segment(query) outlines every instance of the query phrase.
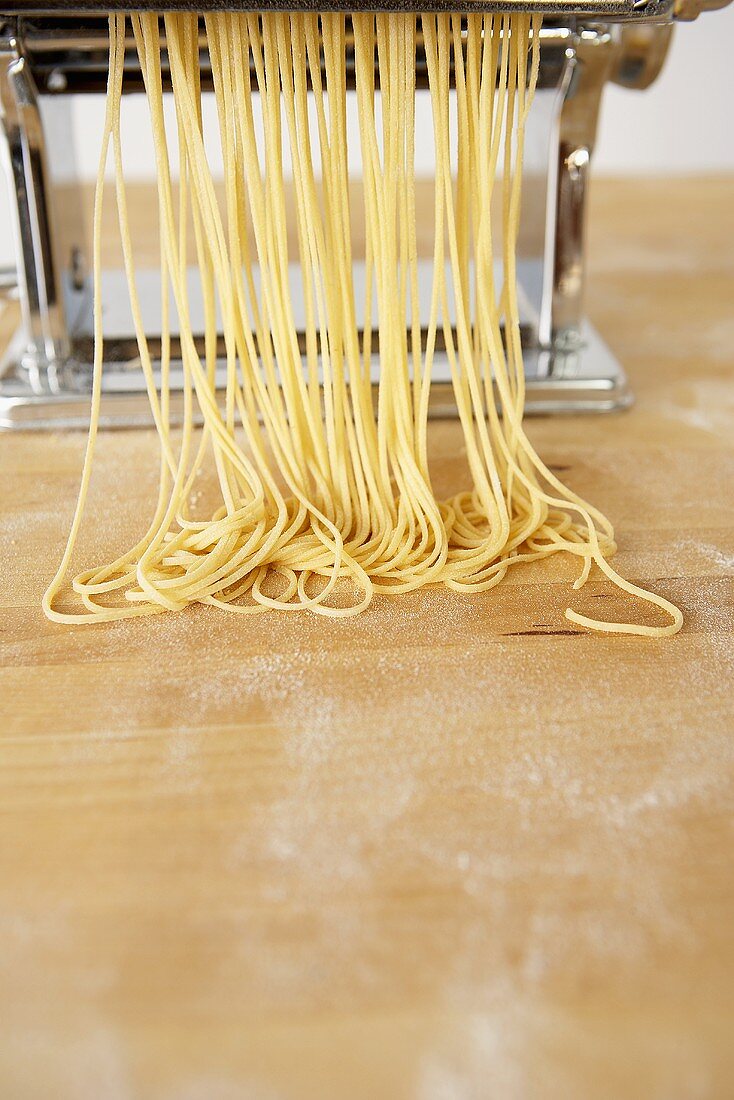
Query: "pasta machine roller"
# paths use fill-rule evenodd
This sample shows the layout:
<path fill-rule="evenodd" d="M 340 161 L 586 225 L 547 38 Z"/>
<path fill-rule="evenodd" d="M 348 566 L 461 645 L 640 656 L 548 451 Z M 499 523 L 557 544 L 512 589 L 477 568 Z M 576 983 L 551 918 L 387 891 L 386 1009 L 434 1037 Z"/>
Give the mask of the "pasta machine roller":
<path fill-rule="evenodd" d="M 601 411 L 623 407 L 631 400 L 623 371 L 583 315 L 585 233 L 590 161 L 594 148 L 601 95 L 607 81 L 641 89 L 653 82 L 664 60 L 674 21 L 695 18 L 702 8 L 722 6 L 712 0 L 460 0 L 451 11 L 498 12 L 517 10 L 544 13 L 538 93 L 531 117 L 534 136 L 529 140 L 518 271 L 523 315 L 522 332 L 529 412 Z M 83 0 L 47 5 L 42 0 L 4 0 L 0 24 L 0 109 L 16 229 L 17 268 L 4 273 L 3 290 L 20 298 L 22 322 L 0 366 L 0 428 L 82 427 L 88 422 L 92 353 L 92 301 L 87 218 L 81 216 L 83 187 L 69 186 L 73 96 L 104 92 L 107 68 L 107 13 L 126 5 Z M 101 422 L 110 426 L 147 424 L 149 408 L 126 302 L 123 271 L 104 271 L 105 357 Z M 448 367 L 439 354 L 434 366 L 433 415 L 452 412 Z M 363 10 L 446 10 L 446 0 L 370 0 Z M 124 89 L 131 93 L 143 87 L 131 36 Z M 207 0 L 192 3 L 165 0 L 166 10 L 211 10 L 234 7 Z M 174 362 L 171 374 L 173 419 L 180 408 L 181 369 Z M 284 10 L 313 9 L 313 0 L 276 0 L 267 7 Z M 355 0 L 319 0 L 318 10 L 359 10 Z M 426 87 L 419 39 L 416 60 L 416 85 Z M 60 153 L 65 163 L 63 187 L 58 185 L 55 162 Z M 207 80 L 206 50 L 201 49 L 202 79 Z M 422 268 L 430 299 L 430 269 L 427 262 Z M 151 320 L 151 348 L 155 350 L 155 322 Z M 137 1 L 136 10 L 161 8 Z"/>

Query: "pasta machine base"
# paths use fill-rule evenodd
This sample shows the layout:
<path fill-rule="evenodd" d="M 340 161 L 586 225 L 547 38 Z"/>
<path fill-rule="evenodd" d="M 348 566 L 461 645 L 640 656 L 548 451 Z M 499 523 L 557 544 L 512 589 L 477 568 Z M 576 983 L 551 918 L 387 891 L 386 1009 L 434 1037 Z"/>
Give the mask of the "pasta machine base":
<path fill-rule="evenodd" d="M 543 276 L 542 263 L 529 259 L 518 263 L 520 320 L 527 388 L 527 413 L 609 412 L 629 405 L 631 397 L 622 368 L 588 322 L 545 347 L 538 337 L 538 315 L 533 305 Z M 70 354 L 60 363 L 39 371 L 27 357 L 24 331 L 19 330 L 0 367 L 0 429 L 44 429 L 85 428 L 88 424 L 92 376 L 93 330 L 91 288 L 75 289 L 70 279 L 64 285 L 65 314 L 74 319 L 70 335 Z M 131 427 L 153 424 L 132 325 L 124 273 L 110 270 L 103 274 L 102 291 L 105 342 L 101 418 L 105 426 Z M 441 331 L 433 366 L 430 416 L 456 416 L 447 355 L 440 347 Z M 142 271 L 136 281 L 146 333 L 160 333 L 160 281 L 156 272 Z M 176 355 L 178 339 L 174 308 L 172 312 L 171 415 L 173 423 L 180 423 L 183 413 L 183 370 Z M 419 305 L 421 318 L 427 318 L 431 308 L 432 262 L 419 262 Z M 203 332 L 201 300 L 197 294 L 196 272 L 190 269 L 188 285 L 192 331 Z M 302 328 L 302 297 L 298 291 L 298 270 L 291 267 L 291 282 L 296 324 Z M 364 301 L 364 266 L 356 263 L 354 270 L 355 301 Z M 372 380 L 376 390 L 380 370 L 376 330 L 373 326 Z M 155 370 L 159 368 L 160 336 L 148 339 Z M 226 384 L 226 365 L 222 357 L 217 367 L 217 388 L 223 391 Z"/>
<path fill-rule="evenodd" d="M 531 414 L 605 412 L 626 408 L 632 401 L 624 373 L 606 346 L 592 327 L 585 323 L 578 346 L 571 349 L 526 348 L 524 354 L 527 390 L 526 411 Z M 91 364 L 70 360 L 61 369 L 45 372 L 29 371 L 18 363 L 18 354 L 23 346 L 22 339 L 16 339 L 11 345 L 0 376 L 0 429 L 57 429 L 84 428 L 88 427 L 91 384 Z M 100 423 L 106 427 L 140 427 L 152 424 L 147 395 L 140 387 L 141 375 L 138 360 L 107 360 L 104 366 Z M 446 353 L 436 353 L 429 415 L 433 418 L 456 416 Z M 182 414 L 182 369 L 174 359 L 171 369 L 171 415 L 173 423 L 180 423 Z M 224 387 L 226 376 L 225 364 L 220 361 L 217 377 L 219 386 Z M 118 348 L 111 342 L 106 346 L 114 355 Z"/>

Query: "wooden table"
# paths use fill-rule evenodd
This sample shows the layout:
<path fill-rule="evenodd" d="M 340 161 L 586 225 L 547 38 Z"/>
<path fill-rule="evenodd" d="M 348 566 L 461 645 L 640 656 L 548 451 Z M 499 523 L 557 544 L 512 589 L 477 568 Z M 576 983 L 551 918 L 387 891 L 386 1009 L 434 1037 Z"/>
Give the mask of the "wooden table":
<path fill-rule="evenodd" d="M 591 614 L 630 614 L 627 602 L 599 582 L 571 595 L 572 564 L 555 563 L 514 575 L 487 597 L 463 598 L 439 590 L 375 604 L 362 619 L 332 623 L 302 615 L 235 619 L 209 610 L 82 629 L 51 626 L 39 610 L 40 595 L 61 554 L 77 487 L 83 443 L 79 434 L 2 436 L 1 629 L 0 1095 L 11 1100 L 269 1100 L 501 1098 L 719 1098 L 734 1096 L 734 828 L 734 180 L 597 184 L 594 197 L 590 314 L 630 373 L 638 404 L 623 416 L 534 421 L 532 438 L 570 483 L 616 520 L 620 568 L 681 604 L 687 620 L 682 634 L 664 641 L 570 633 L 562 612 L 569 602 Z M 152 483 L 149 433 L 104 435 L 91 517 L 107 494 L 115 506 L 88 529 L 87 548 L 130 539 Z M 433 427 L 446 490 L 460 474 L 456 424 Z"/>

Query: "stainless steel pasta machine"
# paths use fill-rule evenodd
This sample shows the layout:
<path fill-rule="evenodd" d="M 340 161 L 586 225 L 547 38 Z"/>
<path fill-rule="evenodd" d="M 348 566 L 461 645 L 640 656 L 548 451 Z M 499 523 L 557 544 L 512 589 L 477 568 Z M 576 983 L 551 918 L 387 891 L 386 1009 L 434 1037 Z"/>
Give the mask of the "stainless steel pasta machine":
<path fill-rule="evenodd" d="M 372 0 L 361 7 L 366 10 L 536 11 L 544 14 L 532 165 L 533 183 L 525 198 L 519 273 L 523 318 L 522 334 L 527 378 L 527 407 L 530 412 L 604 411 L 623 407 L 631 400 L 622 368 L 584 317 L 585 243 L 589 176 L 602 92 L 607 81 L 642 90 L 654 80 L 663 64 L 674 21 L 696 18 L 702 8 L 722 7 L 721 0 L 481 0 L 447 5 L 445 0 L 404 3 L 399 0 Z M 16 227 L 17 267 L 3 274 L 3 291 L 20 299 L 22 322 L 0 366 L 0 428 L 80 427 L 87 423 L 92 361 L 92 310 L 88 244 L 82 220 L 69 217 L 69 186 L 62 207 L 55 182 L 54 151 L 60 146 L 68 163 L 72 97 L 104 92 L 107 66 L 107 12 L 127 6 L 84 0 L 54 5 L 32 0 L 5 0 L 0 18 L 0 111 Z M 105 364 L 101 423 L 121 426 L 148 423 L 149 411 L 130 321 L 119 304 L 125 294 L 122 272 L 105 272 Z M 433 414 L 451 413 L 451 392 L 446 365 L 439 356 L 435 366 Z M 125 91 L 141 90 L 132 39 L 126 67 Z M 166 0 L 165 9 L 213 10 L 227 5 L 208 0 L 193 5 Z M 277 0 L 267 6 L 285 10 L 313 7 L 311 0 Z M 318 10 L 355 9 L 355 1 L 319 0 Z M 175 418 L 178 371 L 172 370 L 172 413 Z M 417 85 L 425 84 L 419 45 L 416 58 Z M 207 58 L 202 48 L 202 76 L 206 83 Z"/>

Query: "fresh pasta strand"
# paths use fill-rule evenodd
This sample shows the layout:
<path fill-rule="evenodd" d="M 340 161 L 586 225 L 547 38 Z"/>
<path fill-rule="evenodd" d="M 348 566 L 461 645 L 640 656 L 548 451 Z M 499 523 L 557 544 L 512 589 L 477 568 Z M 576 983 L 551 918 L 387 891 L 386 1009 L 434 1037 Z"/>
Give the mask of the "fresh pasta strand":
<path fill-rule="evenodd" d="M 394 595 L 439 582 L 464 593 L 489 590 L 515 565 L 565 551 L 581 559 L 580 589 L 594 565 L 624 593 L 658 607 L 670 620 L 659 625 L 597 621 L 568 608 L 566 618 L 588 629 L 659 637 L 679 631 L 683 615 L 671 602 L 622 578 L 607 561 L 616 548 L 610 521 L 565 486 L 536 453 L 523 427 L 525 388 L 515 272 L 525 129 L 538 75 L 541 17 L 529 15 L 352 14 L 355 92 L 361 160 L 366 282 L 363 330 L 357 320 L 347 122 L 347 17 L 338 13 L 208 13 L 205 23 L 225 178 L 220 200 L 205 149 L 197 15 L 184 13 L 111 15 L 107 102 L 94 212 L 95 348 L 90 431 L 77 506 L 62 562 L 43 599 L 44 612 L 57 623 L 89 622 L 176 611 L 198 602 L 241 614 L 303 609 L 332 618 L 365 611 L 376 592 Z M 140 359 L 160 448 L 159 495 L 146 534 L 121 557 L 72 578 L 80 609 L 59 609 L 88 495 L 100 412 L 104 363 L 100 285 L 102 201 L 109 150 L 113 155 L 119 230 Z M 126 197 L 120 118 L 128 17 L 137 48 L 156 156 L 162 298 L 162 349 L 158 380 L 142 323 Z M 415 187 L 415 52 L 420 19 L 432 109 L 435 162 L 433 280 L 427 329 L 422 330 L 418 307 L 418 258 Z M 432 370 L 439 336 L 443 336 L 472 484 L 446 502 L 437 500 L 431 481 L 428 424 Z M 182 430 L 170 428 L 170 294 L 178 313 L 183 377 Z M 179 155 L 178 199 L 175 195 L 163 101 L 160 21 L 165 25 Z M 192 486 L 205 466 L 214 473 L 221 502 L 208 519 L 191 519 Z M 198 272 L 205 315 L 203 355 L 190 325 L 187 273 L 192 260 Z M 306 323 L 299 334 L 291 294 L 293 262 L 298 270 Z M 218 327 L 224 344 L 225 392 L 216 391 Z M 375 408 L 370 367 L 375 354 L 381 367 Z M 295 258 L 288 237 L 288 201 L 294 202 Z M 496 191 L 501 211 L 499 233 L 489 210 Z M 457 98 L 454 124 L 448 107 L 453 86 Z M 503 285 L 495 277 L 495 258 L 502 259 Z"/>

